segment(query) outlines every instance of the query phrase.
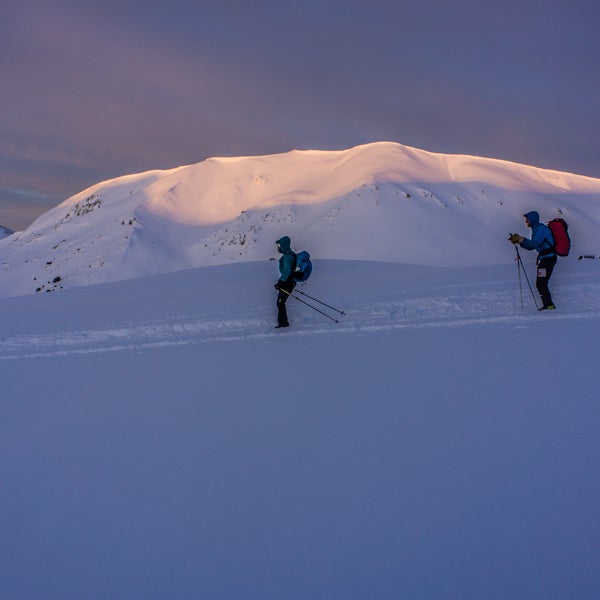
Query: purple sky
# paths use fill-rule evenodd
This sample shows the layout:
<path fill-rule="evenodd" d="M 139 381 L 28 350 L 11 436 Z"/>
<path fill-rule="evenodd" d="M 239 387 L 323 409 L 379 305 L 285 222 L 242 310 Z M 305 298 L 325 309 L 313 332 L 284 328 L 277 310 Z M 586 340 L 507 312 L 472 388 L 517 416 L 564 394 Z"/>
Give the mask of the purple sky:
<path fill-rule="evenodd" d="M 600 177 L 600 3 L 596 0 L 402 0 L 304 0 L 296 3 L 283 0 L 174 0 L 170 2 L 25 0 L 0 5 L 0 224 L 22 230 L 39 214 L 89 185 L 124 174 L 198 162 L 210 156 L 278 153 L 294 149 L 340 149 L 371 141 L 390 140 L 433 151 L 486 156 Z"/>

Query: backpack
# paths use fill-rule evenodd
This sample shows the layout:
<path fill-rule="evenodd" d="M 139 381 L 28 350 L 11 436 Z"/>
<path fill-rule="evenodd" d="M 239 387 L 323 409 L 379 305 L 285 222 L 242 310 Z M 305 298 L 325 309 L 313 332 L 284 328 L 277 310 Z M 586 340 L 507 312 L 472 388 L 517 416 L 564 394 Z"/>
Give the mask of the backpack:
<path fill-rule="evenodd" d="M 302 251 L 296 254 L 296 264 L 295 269 L 293 273 L 294 279 L 299 282 L 303 282 L 308 279 L 312 271 L 312 263 L 310 259 L 310 254 L 306 251 Z"/>
<path fill-rule="evenodd" d="M 555 241 L 554 248 L 558 256 L 564 257 L 568 255 L 570 250 L 571 242 L 568 232 L 568 224 L 563 218 L 556 218 L 548 222 L 548 226 L 552 233 Z"/>

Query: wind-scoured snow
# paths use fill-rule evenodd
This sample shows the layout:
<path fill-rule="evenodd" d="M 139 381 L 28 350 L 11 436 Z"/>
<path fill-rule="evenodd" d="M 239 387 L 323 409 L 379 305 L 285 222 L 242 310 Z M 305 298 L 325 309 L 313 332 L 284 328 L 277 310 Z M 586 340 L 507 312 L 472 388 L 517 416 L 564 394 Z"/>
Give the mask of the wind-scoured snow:
<path fill-rule="evenodd" d="M 468 156 L 436 154 L 385 141 L 339 151 L 294 151 L 279 155 L 232 158 L 213 158 L 191 166 L 127 176 L 93 186 L 46 213 L 26 230 L 0 243 L 0 265 L 4 282 L 0 295 L 13 295 L 60 290 L 69 287 L 120 280 L 202 266 L 265 260 L 273 255 L 275 240 L 287 233 L 299 249 L 309 248 L 314 256 L 323 259 L 370 260 L 437 266 L 497 265 L 508 233 L 522 225 L 522 213 L 537 208 L 544 221 L 560 215 L 568 220 L 573 233 L 574 253 L 596 253 L 596 232 L 600 222 L 600 180 L 501 161 Z"/>

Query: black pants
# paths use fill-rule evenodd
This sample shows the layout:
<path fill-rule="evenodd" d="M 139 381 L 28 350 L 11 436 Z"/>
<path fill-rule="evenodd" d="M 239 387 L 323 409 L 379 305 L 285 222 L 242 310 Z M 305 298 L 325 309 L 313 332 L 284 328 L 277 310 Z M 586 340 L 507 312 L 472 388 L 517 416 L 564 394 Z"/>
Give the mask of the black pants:
<path fill-rule="evenodd" d="M 289 325 L 286 308 L 286 302 L 289 297 L 289 295 L 293 290 L 295 286 L 295 282 L 293 278 L 288 278 L 281 286 L 277 299 L 277 307 L 278 311 L 277 318 L 279 326 L 287 326 Z"/>
<path fill-rule="evenodd" d="M 557 255 L 554 256 L 540 259 L 537 266 L 536 286 L 541 298 L 544 309 L 553 304 L 553 301 L 549 289 L 548 284 L 554 268 L 557 262 Z"/>

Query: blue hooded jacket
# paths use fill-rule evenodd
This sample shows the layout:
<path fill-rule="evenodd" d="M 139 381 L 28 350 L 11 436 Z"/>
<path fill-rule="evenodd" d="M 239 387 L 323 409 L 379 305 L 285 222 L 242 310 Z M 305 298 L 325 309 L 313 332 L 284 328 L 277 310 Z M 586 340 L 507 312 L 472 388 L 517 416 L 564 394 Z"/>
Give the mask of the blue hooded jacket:
<path fill-rule="evenodd" d="M 549 228 L 544 224 L 540 222 L 538 211 L 531 211 L 524 215 L 529 220 L 532 231 L 531 239 L 525 238 L 520 245 L 523 248 L 529 250 L 536 250 L 538 253 L 538 261 L 543 258 L 555 256 L 555 252 L 554 248 L 555 242 L 553 235 Z"/>

